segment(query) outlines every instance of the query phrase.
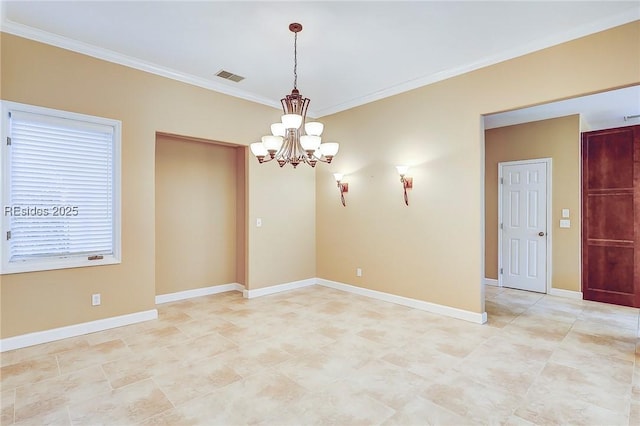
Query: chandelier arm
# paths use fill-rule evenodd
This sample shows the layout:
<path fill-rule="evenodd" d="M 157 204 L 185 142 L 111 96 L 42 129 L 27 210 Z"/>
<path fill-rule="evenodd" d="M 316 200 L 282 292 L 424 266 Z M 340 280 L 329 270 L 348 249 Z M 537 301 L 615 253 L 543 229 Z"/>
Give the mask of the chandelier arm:
<path fill-rule="evenodd" d="M 306 156 L 305 157 L 305 163 L 309 165 L 313 168 L 314 168 L 317 162 L 317 161 L 315 158 L 315 157 L 310 158 Z"/>
<path fill-rule="evenodd" d="M 299 137 L 299 130 L 295 130 L 291 132 L 291 150 L 292 148 L 291 163 L 296 165 L 300 162 L 301 158 L 301 147 Z"/>
<path fill-rule="evenodd" d="M 300 114 L 302 117 L 302 123 L 300 132 L 302 132 L 305 126 L 306 120 L 307 109 L 311 100 L 308 98 L 301 98 L 301 109 Z"/>
<path fill-rule="evenodd" d="M 285 164 L 291 162 L 292 154 L 292 142 L 291 135 L 293 130 L 287 128 L 287 133 L 284 140 L 283 144 L 279 151 L 277 152 L 275 157 L 278 161 L 281 167 Z"/>

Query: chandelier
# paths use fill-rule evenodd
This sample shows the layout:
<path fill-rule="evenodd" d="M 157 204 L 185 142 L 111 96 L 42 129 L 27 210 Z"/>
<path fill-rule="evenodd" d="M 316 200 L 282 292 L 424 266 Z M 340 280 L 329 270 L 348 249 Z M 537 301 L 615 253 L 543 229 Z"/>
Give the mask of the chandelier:
<path fill-rule="evenodd" d="M 263 136 L 260 142 L 252 143 L 249 147 L 260 163 L 276 160 L 281 167 L 288 163 L 295 168 L 302 162 L 314 167 L 318 161 L 330 163 L 339 150 L 339 144 L 334 142 L 322 143 L 321 136 L 324 125 L 319 122 L 306 122 L 306 112 L 311 99 L 302 97 L 297 87 L 297 35 L 302 29 L 302 25 L 298 23 L 290 23 L 289 29 L 294 35 L 294 86 L 290 95 L 286 95 L 281 101 L 284 114 L 281 118 L 281 122 L 271 124 L 271 135 Z"/>

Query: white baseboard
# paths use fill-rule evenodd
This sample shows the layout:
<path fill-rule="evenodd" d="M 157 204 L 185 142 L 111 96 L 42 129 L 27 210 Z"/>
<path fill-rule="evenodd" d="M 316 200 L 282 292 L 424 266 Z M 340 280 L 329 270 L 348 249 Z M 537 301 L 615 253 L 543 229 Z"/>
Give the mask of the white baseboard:
<path fill-rule="evenodd" d="M 251 290 L 246 290 L 241 284 L 235 283 L 190 290 L 156 296 L 155 301 L 159 304 L 230 291 L 242 291 L 245 298 L 249 299 L 318 284 L 327 287 L 413 308 L 475 323 L 482 324 L 487 321 L 487 312 L 481 314 L 446 306 L 354 286 L 318 278 L 312 278 L 303 280 Z M 47 330 L 6 338 L 0 340 L 0 352 L 7 351 L 82 335 L 151 320 L 158 319 L 158 313 L 156 309 L 145 311 Z M 558 289 L 552 289 L 549 294 L 558 296 L 582 299 L 582 293 Z"/>
<path fill-rule="evenodd" d="M 320 285 L 372 298 L 405 306 L 425 311 L 480 324 L 484 324 L 487 320 L 487 312 L 477 313 L 424 301 L 372 290 L 341 283 L 318 278 L 316 281 Z"/>
<path fill-rule="evenodd" d="M 582 300 L 583 298 L 583 293 L 581 292 L 562 289 L 551 288 L 548 293 L 549 295 L 568 298 L 573 299 Z"/>
<path fill-rule="evenodd" d="M 496 279 L 484 278 L 484 284 L 487 285 L 499 287 L 498 280 Z"/>
<path fill-rule="evenodd" d="M 145 311 L 113 317 L 88 322 L 42 331 L 1 339 L 0 340 L 0 352 L 12 350 L 68 338 L 128 325 L 146 321 L 153 320 L 158 318 L 158 313 L 156 309 Z"/>
<path fill-rule="evenodd" d="M 250 290 L 243 290 L 243 296 L 248 299 L 272 294 L 281 292 L 305 287 L 315 285 L 317 281 L 314 277 L 310 279 L 307 279 L 288 283 Z"/>
<path fill-rule="evenodd" d="M 244 291 L 244 286 L 237 283 L 231 283 L 229 284 L 225 284 L 201 288 L 160 295 L 155 296 L 155 303 L 160 304 L 182 300 L 225 292 L 232 291 Z"/>

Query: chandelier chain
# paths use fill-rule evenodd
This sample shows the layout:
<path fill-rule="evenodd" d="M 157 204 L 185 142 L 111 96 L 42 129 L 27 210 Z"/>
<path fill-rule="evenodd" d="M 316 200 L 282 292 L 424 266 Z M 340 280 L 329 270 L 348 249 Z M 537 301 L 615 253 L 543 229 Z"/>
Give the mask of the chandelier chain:
<path fill-rule="evenodd" d="M 297 89 L 297 32 L 295 32 L 294 35 L 294 89 Z"/>

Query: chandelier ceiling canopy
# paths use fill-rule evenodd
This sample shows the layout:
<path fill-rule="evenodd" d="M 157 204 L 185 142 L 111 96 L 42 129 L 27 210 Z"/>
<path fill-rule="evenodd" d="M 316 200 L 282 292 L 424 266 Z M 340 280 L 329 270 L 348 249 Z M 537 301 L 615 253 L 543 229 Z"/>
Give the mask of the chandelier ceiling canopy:
<path fill-rule="evenodd" d="M 292 93 L 280 100 L 284 111 L 280 122 L 271 125 L 271 135 L 262 136 L 261 142 L 252 143 L 250 147 L 252 152 L 261 164 L 275 159 L 282 168 L 285 164 L 290 164 L 295 168 L 302 162 L 314 167 L 318 161 L 330 163 L 339 150 L 339 144 L 335 142 L 322 143 L 321 136 L 323 129 L 323 124 L 319 122 L 306 122 L 306 114 L 310 99 L 302 96 L 297 88 L 297 34 L 302 31 L 302 25 L 298 23 L 290 23 L 289 30 L 294 33 L 294 80 Z"/>

